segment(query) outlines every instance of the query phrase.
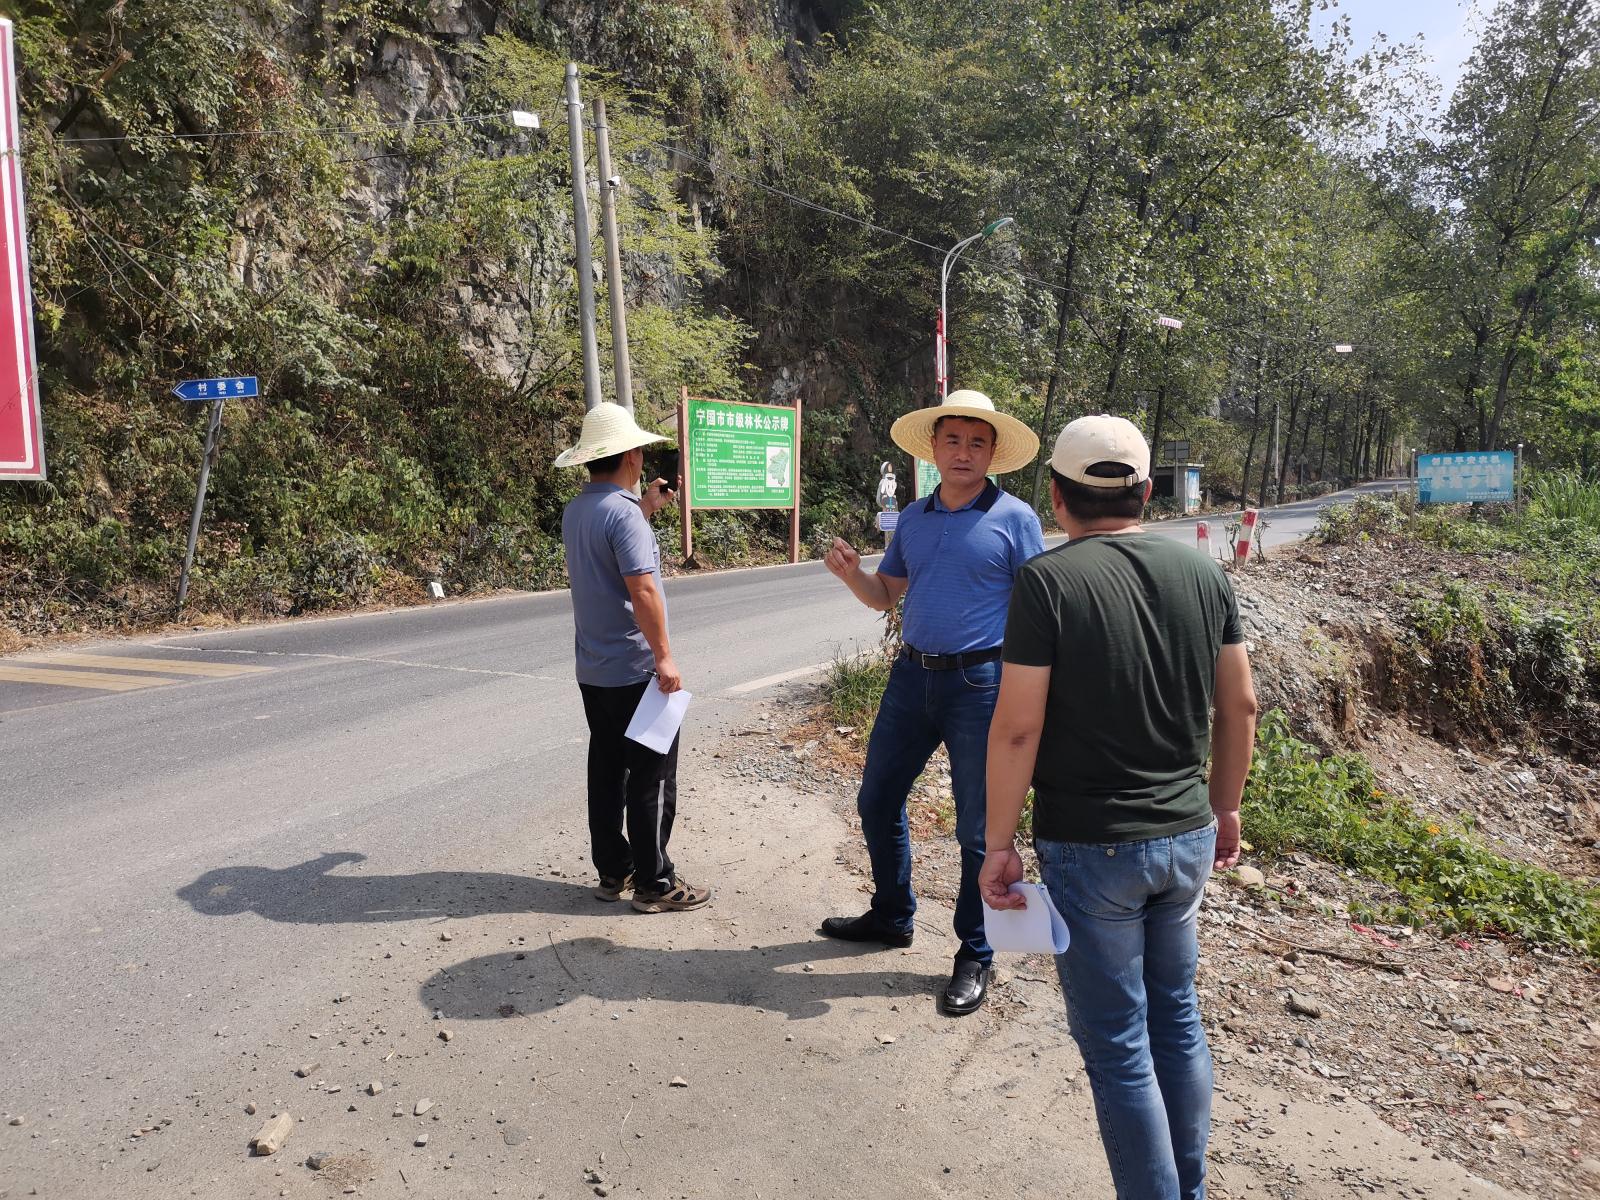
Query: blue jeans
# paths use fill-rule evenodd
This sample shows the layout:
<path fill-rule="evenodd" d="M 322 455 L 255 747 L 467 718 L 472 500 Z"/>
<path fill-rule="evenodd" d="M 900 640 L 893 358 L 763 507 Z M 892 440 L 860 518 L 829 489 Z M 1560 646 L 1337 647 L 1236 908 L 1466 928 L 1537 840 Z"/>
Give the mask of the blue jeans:
<path fill-rule="evenodd" d="M 1102 1138 L 1119 1200 L 1203 1200 L 1212 1086 L 1212 1061 L 1201 1024 L 1194 982 L 1198 961 L 1197 915 L 1214 856 L 1215 824 L 1176 836 L 1110 844 L 1038 841 L 1042 877 L 1070 929 L 1070 949 L 1056 958 L 1072 1032 L 1086 1066 Z"/>
<path fill-rule="evenodd" d="M 986 809 L 986 756 L 989 727 L 998 693 L 1000 661 L 935 672 L 902 657 L 894 663 L 872 730 L 857 806 L 873 872 L 872 911 L 881 922 L 904 933 L 912 933 L 916 902 L 911 883 L 911 846 L 906 807 L 909 790 L 941 742 L 948 748 L 956 813 L 956 836 L 961 849 L 961 881 L 953 922 L 960 945 L 956 957 L 990 964 L 993 952 L 987 943 L 977 879 L 984 857 Z"/>

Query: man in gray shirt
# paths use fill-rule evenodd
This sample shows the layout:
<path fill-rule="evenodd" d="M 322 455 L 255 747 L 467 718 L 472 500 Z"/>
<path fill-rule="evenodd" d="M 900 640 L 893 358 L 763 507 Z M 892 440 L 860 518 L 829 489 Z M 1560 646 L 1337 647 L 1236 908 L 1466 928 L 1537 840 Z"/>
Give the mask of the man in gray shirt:
<path fill-rule="evenodd" d="M 667 610 L 660 579 L 660 550 L 648 518 L 675 498 L 667 480 L 655 479 L 641 497 L 637 492 L 643 469 L 643 446 L 668 440 L 640 429 L 626 408 L 603 402 L 587 414 L 579 443 L 556 459 L 557 467 L 586 465 L 591 480 L 564 510 L 562 531 L 575 623 L 576 672 L 590 734 L 587 767 L 588 812 L 593 862 L 600 878 L 595 897 L 614 902 L 631 890 L 633 908 L 643 912 L 685 911 L 708 903 L 711 889 L 692 886 L 677 876 L 667 849 L 676 810 L 677 738 L 663 755 L 625 737 L 626 728 L 652 679 L 664 694 L 680 690 L 683 684 L 668 641 Z"/>

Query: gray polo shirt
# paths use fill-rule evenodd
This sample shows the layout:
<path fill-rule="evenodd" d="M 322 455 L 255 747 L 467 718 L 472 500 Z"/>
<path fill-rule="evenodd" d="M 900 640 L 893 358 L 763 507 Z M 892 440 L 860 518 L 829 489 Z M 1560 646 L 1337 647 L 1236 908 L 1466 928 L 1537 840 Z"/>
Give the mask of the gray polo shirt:
<path fill-rule="evenodd" d="M 562 532 L 575 621 L 576 678 L 580 684 L 611 687 L 627 686 L 648 678 L 654 668 L 654 657 L 636 620 L 625 577 L 650 573 L 660 591 L 660 550 L 653 530 L 640 509 L 638 496 L 614 483 L 590 483 L 567 505 L 563 515 Z"/>

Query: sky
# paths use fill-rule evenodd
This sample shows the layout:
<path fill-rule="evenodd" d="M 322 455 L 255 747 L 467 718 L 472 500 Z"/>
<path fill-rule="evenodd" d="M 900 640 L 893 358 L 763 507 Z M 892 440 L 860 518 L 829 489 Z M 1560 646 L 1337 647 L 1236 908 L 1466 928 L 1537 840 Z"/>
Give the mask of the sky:
<path fill-rule="evenodd" d="M 1474 47 L 1487 10 L 1491 12 L 1494 0 L 1330 0 L 1328 10 L 1313 14 L 1313 30 L 1323 33 L 1339 15 L 1349 15 L 1353 40 L 1353 54 L 1358 55 L 1370 48 L 1378 33 L 1386 34 L 1390 43 L 1414 41 L 1420 32 L 1425 55 L 1432 60 L 1430 70 L 1442 86 L 1436 112 L 1444 109 L 1466 61 Z"/>

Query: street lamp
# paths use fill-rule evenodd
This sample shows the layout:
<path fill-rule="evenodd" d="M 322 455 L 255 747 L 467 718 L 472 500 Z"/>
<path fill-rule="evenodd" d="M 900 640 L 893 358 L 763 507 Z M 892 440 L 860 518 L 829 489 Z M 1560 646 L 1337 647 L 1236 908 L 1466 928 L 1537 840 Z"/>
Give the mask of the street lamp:
<path fill-rule="evenodd" d="M 970 244 L 993 234 L 1004 227 L 1015 222 L 1012 216 L 1004 216 L 987 223 L 979 232 L 964 239 L 954 245 L 945 256 L 941 269 L 940 290 L 940 302 L 936 325 L 935 356 L 936 381 L 941 401 L 948 393 L 947 314 L 947 290 L 949 274 L 955 261 Z"/>

